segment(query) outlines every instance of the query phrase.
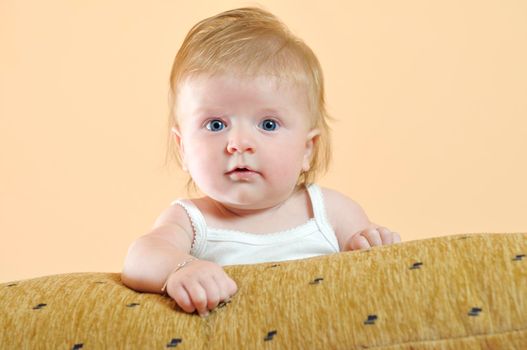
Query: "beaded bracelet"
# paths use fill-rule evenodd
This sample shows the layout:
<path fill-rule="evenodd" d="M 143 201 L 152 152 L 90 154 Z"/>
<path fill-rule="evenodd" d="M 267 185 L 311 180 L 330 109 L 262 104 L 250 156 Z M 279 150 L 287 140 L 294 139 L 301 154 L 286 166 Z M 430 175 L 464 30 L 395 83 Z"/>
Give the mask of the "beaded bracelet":
<path fill-rule="evenodd" d="M 161 291 L 163 294 L 163 295 L 167 294 L 165 290 L 166 287 L 168 282 L 169 277 L 174 273 L 183 267 L 188 263 L 197 259 L 191 258 L 190 258 L 178 264 L 174 270 L 169 274 L 166 281 L 161 289 Z"/>

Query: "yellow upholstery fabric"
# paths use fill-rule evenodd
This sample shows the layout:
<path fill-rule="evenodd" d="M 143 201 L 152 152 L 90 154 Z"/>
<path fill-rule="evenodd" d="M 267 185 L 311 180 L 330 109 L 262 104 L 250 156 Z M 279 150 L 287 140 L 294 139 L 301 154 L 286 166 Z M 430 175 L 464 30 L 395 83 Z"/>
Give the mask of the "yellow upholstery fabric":
<path fill-rule="evenodd" d="M 206 319 L 179 311 L 171 298 L 155 294 L 136 292 L 122 285 L 119 273 L 74 273 L 48 276 L 0 284 L 0 349 L 337 349 L 457 349 L 527 349 L 527 233 L 505 234 L 471 234 L 447 236 L 373 248 L 365 251 L 346 252 L 295 261 L 231 266 L 224 268 L 238 285 L 239 290 L 229 303 L 217 308 Z"/>

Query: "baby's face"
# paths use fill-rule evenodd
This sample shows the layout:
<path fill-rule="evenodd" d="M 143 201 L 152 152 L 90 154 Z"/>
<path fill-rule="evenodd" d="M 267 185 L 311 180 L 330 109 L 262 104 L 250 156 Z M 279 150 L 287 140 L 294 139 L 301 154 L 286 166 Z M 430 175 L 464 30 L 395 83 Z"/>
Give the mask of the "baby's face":
<path fill-rule="evenodd" d="M 279 85 L 272 78 L 265 76 L 241 78 L 230 74 L 211 77 L 200 76 L 187 79 L 181 84 L 177 98 L 176 114 L 181 128 L 175 132 L 184 165 L 201 191 L 213 199 L 233 208 L 246 209 L 263 209 L 277 204 L 286 199 L 293 192 L 300 172 L 309 169 L 309 162 L 313 145 L 313 138 L 318 134 L 318 130 L 310 130 L 306 90 L 283 80 Z M 250 170 L 231 171 L 239 167 Z"/>

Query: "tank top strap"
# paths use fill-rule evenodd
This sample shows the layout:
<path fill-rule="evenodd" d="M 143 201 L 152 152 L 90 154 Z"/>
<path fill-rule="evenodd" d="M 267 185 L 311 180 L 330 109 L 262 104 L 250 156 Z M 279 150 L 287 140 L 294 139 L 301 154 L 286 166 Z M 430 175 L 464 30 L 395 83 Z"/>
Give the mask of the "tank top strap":
<path fill-rule="evenodd" d="M 324 202 L 324 199 L 322 191 L 318 185 L 313 182 L 306 187 L 309 194 L 312 205 L 312 208 L 316 223 L 328 242 L 332 245 L 336 252 L 340 251 L 337 238 L 333 229 L 328 219 Z"/>
<path fill-rule="evenodd" d="M 176 204 L 181 206 L 186 212 L 191 222 L 193 228 L 194 234 L 194 239 L 192 243 L 191 248 L 190 254 L 194 256 L 201 256 L 201 253 L 204 251 L 207 239 L 207 227 L 205 219 L 201 212 L 193 202 L 189 199 L 177 199 L 172 202 L 171 205 Z"/>

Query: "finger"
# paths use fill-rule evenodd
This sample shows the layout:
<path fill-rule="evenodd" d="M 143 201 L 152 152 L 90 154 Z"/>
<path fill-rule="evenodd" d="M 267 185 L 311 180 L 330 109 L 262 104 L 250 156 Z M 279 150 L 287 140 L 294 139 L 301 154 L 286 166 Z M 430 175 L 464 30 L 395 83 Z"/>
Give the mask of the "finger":
<path fill-rule="evenodd" d="M 383 244 L 388 245 L 388 244 L 392 244 L 393 242 L 394 237 L 392 232 L 388 229 L 384 227 L 380 227 L 376 229 L 379 231 L 381 239 Z"/>
<path fill-rule="evenodd" d="M 225 276 L 215 277 L 216 282 L 219 287 L 219 291 L 220 301 L 224 301 L 229 300 L 232 295 L 234 294 L 232 291 L 232 282 L 233 282 L 225 273 Z"/>
<path fill-rule="evenodd" d="M 237 293 L 238 289 L 238 287 L 235 281 L 229 277 L 228 279 L 229 283 L 229 297 L 231 297 Z"/>
<path fill-rule="evenodd" d="M 206 292 L 207 298 L 207 306 L 208 310 L 212 310 L 219 304 L 220 300 L 220 288 L 217 283 L 214 277 L 209 277 L 207 276 L 200 280 L 200 283 Z"/>
<path fill-rule="evenodd" d="M 381 237 L 379 231 L 376 230 L 378 229 L 369 229 L 364 232 L 360 234 L 364 236 L 365 236 L 371 246 L 381 246 L 382 242 Z"/>
<path fill-rule="evenodd" d="M 186 289 L 180 284 L 178 284 L 170 295 L 183 310 L 188 313 L 191 313 L 195 311 L 195 307 L 193 305 L 189 295 Z"/>
<path fill-rule="evenodd" d="M 360 234 L 355 234 L 357 235 L 353 236 L 350 242 L 350 248 L 353 250 L 367 249 L 371 247 L 367 239 Z"/>
<path fill-rule="evenodd" d="M 199 282 L 195 281 L 191 281 L 183 284 L 188 293 L 195 308 L 200 315 L 204 315 L 208 314 L 207 303 L 207 295 L 205 290 Z"/>
<path fill-rule="evenodd" d="M 401 242 L 401 238 L 399 234 L 396 232 L 394 232 L 393 235 L 393 242 L 395 243 L 399 243 Z"/>

